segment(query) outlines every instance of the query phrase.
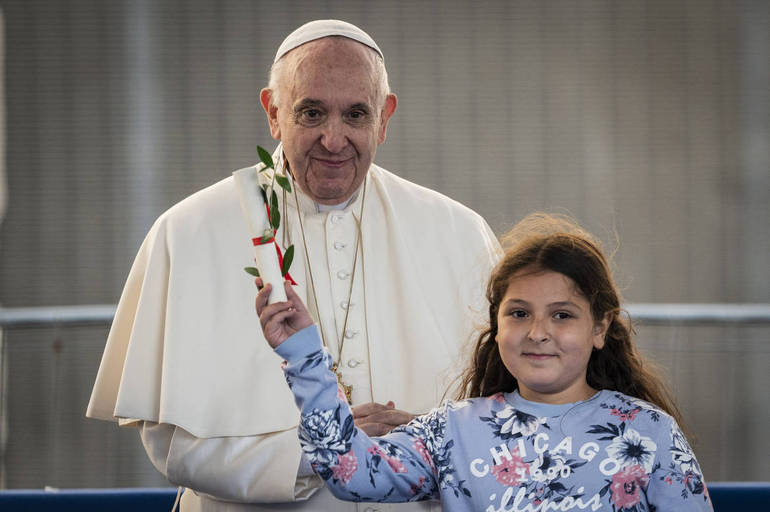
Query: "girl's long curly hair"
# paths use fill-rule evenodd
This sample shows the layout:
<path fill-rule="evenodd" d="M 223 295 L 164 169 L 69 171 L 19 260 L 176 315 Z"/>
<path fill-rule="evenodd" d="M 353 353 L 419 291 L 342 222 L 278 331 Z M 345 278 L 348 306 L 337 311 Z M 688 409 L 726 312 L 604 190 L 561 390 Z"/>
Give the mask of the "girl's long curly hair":
<path fill-rule="evenodd" d="M 554 271 L 569 277 L 589 303 L 594 320 L 607 317 L 609 321 L 603 349 L 592 351 L 588 364 L 586 379 L 591 388 L 614 390 L 653 403 L 671 415 L 684 430 L 683 418 L 660 374 L 637 349 L 632 339 L 633 331 L 628 315 L 621 310 L 619 293 L 613 280 L 609 265 L 597 240 L 567 216 L 537 213 L 528 216 L 514 227 L 502 240 L 507 252 L 493 271 L 488 284 L 486 294 L 489 305 L 489 326 L 479 335 L 474 348 L 470 366 L 462 374 L 457 398 L 482 397 L 518 389 L 517 379 L 506 368 L 501 358 L 496 340 L 498 329 L 498 310 L 513 275 L 525 268 L 540 271 Z"/>

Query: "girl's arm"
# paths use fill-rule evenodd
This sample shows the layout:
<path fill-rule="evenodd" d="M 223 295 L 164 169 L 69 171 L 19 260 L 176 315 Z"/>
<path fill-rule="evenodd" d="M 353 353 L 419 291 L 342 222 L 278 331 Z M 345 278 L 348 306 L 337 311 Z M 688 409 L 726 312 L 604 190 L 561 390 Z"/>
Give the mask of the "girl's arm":
<path fill-rule="evenodd" d="M 434 445 L 433 439 L 427 442 L 416 432 L 426 432 L 419 417 L 408 427 L 377 438 L 371 438 L 355 426 L 352 413 L 340 390 L 335 375 L 330 371 L 331 358 L 321 345 L 317 327 L 313 325 L 296 333 L 276 348 L 276 352 L 286 360 L 285 374 L 301 413 L 298 435 L 305 455 L 336 497 L 351 501 L 376 501 L 399 502 L 438 498 L 438 492 L 431 459 L 425 444 Z"/>
<path fill-rule="evenodd" d="M 670 419 L 668 430 L 660 436 L 657 453 L 659 457 L 655 468 L 650 476 L 650 480 L 646 491 L 648 503 L 656 506 L 658 510 L 697 511 L 713 511 L 713 509 L 699 464 L 684 435 L 674 420 Z M 668 423 L 662 422 L 663 426 Z"/>
<path fill-rule="evenodd" d="M 256 307 L 266 340 L 286 362 L 285 375 L 301 413 L 298 435 L 305 455 L 336 497 L 350 501 L 376 501 L 399 502 L 438 498 L 438 493 L 431 450 L 441 446 L 441 433 L 430 426 L 436 424 L 434 416 L 418 418 L 408 425 L 380 438 L 370 438 L 354 425 L 352 413 L 331 369 L 331 358 L 322 347 L 318 331 L 300 298 L 289 285 L 285 285 L 288 301 L 267 305 L 270 289 L 269 283 L 257 296 Z"/>

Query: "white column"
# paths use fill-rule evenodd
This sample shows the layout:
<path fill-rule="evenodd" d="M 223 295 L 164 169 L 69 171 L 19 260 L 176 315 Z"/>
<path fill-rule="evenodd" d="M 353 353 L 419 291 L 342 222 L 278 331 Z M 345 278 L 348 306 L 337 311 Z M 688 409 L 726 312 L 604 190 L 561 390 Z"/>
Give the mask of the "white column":
<path fill-rule="evenodd" d="M 155 68 L 154 55 L 160 51 L 155 36 L 152 13 L 152 0 L 138 0 L 125 3 L 126 13 L 126 64 L 129 83 L 127 88 L 128 120 L 127 138 L 125 146 L 129 172 L 126 194 L 130 196 L 130 212 L 126 220 L 129 226 L 128 236 L 138 245 L 157 214 L 158 202 L 164 169 L 161 165 L 163 98 L 159 72 Z"/>

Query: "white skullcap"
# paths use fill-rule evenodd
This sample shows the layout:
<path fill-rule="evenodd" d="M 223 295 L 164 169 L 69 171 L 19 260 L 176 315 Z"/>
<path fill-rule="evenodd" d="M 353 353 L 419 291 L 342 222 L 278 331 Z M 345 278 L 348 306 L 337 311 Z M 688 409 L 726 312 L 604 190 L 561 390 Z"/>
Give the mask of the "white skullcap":
<path fill-rule="evenodd" d="M 274 61 L 275 63 L 284 55 L 293 49 L 308 42 L 325 37 L 332 36 L 340 36 L 352 39 L 368 46 L 373 49 L 384 59 L 382 52 L 372 38 L 365 32 L 354 25 L 344 21 L 331 19 L 327 20 L 315 20 L 307 23 L 301 26 L 291 33 L 282 43 L 278 49 Z"/>

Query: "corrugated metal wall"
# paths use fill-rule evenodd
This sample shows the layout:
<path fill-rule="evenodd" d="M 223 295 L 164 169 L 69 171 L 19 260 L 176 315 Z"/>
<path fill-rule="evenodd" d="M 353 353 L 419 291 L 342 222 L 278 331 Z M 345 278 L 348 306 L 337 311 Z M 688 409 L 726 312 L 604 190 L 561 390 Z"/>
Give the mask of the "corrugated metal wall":
<path fill-rule="evenodd" d="M 8 210 L 0 230 L 0 301 L 4 306 L 115 303 L 142 235 L 157 215 L 183 197 L 255 161 L 255 144 L 272 144 L 257 97 L 278 43 L 298 25 L 313 18 L 340 17 L 364 27 L 381 45 L 399 105 L 376 161 L 400 175 L 454 197 L 480 212 L 499 234 L 532 209 L 569 211 L 613 246 L 620 239 L 615 261 L 628 300 L 640 302 L 770 301 L 770 171 L 768 40 L 770 4 L 761 0 L 512 1 L 363 2 L 122 0 L 1 0 L 5 18 Z M 6 487 L 156 485 L 162 483 L 142 453 L 134 433 L 82 418 L 105 338 L 105 329 L 43 329 L 7 333 L 9 422 L 3 476 Z M 692 427 L 701 439 L 697 451 L 709 480 L 770 480 L 770 441 L 762 432 L 770 421 L 768 328 L 642 328 L 639 339 L 646 351 L 667 368 Z"/>

